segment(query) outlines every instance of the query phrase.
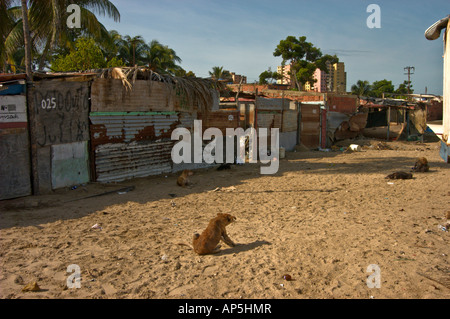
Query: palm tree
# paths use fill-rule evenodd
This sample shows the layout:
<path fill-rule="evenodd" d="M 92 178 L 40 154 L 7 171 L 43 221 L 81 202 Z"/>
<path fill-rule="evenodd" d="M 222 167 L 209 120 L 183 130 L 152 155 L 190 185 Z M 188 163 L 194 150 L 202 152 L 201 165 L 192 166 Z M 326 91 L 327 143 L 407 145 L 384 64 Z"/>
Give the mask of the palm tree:
<path fill-rule="evenodd" d="M 145 53 L 144 59 L 149 68 L 153 71 L 160 73 L 166 73 L 174 75 L 176 73 L 180 71 L 181 67 L 176 64 L 182 62 L 181 58 L 177 55 L 175 51 L 166 45 L 162 45 L 158 40 L 152 40 L 149 44 L 147 49 Z"/>
<path fill-rule="evenodd" d="M 31 44 L 30 33 L 28 17 L 28 13 L 27 0 L 22 0 L 21 2 L 22 10 L 23 32 L 24 37 L 25 57 L 25 63 L 27 78 L 28 82 L 32 80 L 31 58 Z"/>
<path fill-rule="evenodd" d="M 129 66 L 141 65 L 144 64 L 143 60 L 143 56 L 147 46 L 142 36 L 139 35 L 132 37 L 126 34 L 118 43 L 120 47 L 119 49 L 119 53 L 118 57 L 120 58 Z"/>
<path fill-rule="evenodd" d="M 108 60 L 118 56 L 119 54 L 120 48 L 123 42 L 123 39 L 121 35 L 115 30 L 111 30 L 109 31 L 108 32 L 108 36 L 107 36 L 99 43 L 103 54 L 106 59 Z"/>
<path fill-rule="evenodd" d="M 223 66 L 221 67 L 216 66 L 212 68 L 212 71 L 209 71 L 210 77 L 216 80 L 229 80 L 231 77 L 231 75 L 229 71 L 223 69 Z"/>
<path fill-rule="evenodd" d="M 9 71 L 17 72 L 17 67 L 21 61 L 23 66 L 24 64 L 23 59 L 18 60 L 17 57 L 18 56 L 17 52 L 19 47 L 24 49 L 23 34 L 23 27 L 22 23 L 17 23 L 17 20 L 22 18 L 23 11 L 21 6 L 17 6 L 11 9 L 12 0 L 0 1 L 0 67 L 4 73 Z M 12 41 L 16 45 L 9 45 Z"/>
<path fill-rule="evenodd" d="M 81 30 L 71 30 L 66 26 L 66 22 L 63 16 L 66 12 L 67 7 L 74 1 L 68 0 L 29 0 L 28 11 L 29 25 L 32 53 L 41 52 L 39 64 L 39 69 L 43 69 L 46 63 L 58 47 L 73 47 L 74 40 L 74 35 L 80 34 L 92 37 L 98 41 L 108 35 L 107 30 L 98 20 L 94 13 L 111 17 L 116 21 L 120 21 L 120 14 L 115 6 L 108 0 L 79 0 L 76 2 L 79 6 L 81 11 Z M 11 55 L 14 50 L 23 46 L 24 42 L 23 32 L 18 31 L 23 28 L 23 17 L 17 15 L 17 7 L 12 7 L 14 0 L 2 0 L 0 7 L 0 13 L 2 27 L 0 29 L 1 37 L 4 42 L 5 50 L 1 50 L 0 57 L 5 62 L 5 56 Z M 5 24 L 3 18 L 4 16 L 8 17 Z"/>
<path fill-rule="evenodd" d="M 354 94 L 360 96 L 367 96 L 370 92 L 372 88 L 368 81 L 366 81 L 358 80 L 356 84 L 352 85 L 351 90 L 352 94 Z"/>

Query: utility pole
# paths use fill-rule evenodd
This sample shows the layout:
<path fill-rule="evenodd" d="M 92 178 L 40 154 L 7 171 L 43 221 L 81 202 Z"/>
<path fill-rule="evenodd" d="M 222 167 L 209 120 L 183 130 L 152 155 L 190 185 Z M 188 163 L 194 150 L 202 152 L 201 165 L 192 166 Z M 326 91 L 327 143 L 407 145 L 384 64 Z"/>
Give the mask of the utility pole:
<path fill-rule="evenodd" d="M 408 75 L 408 94 L 410 94 L 410 83 L 411 85 L 410 77 L 413 73 L 414 75 L 415 68 L 410 66 L 408 66 L 403 69 L 408 72 L 403 74 Z"/>

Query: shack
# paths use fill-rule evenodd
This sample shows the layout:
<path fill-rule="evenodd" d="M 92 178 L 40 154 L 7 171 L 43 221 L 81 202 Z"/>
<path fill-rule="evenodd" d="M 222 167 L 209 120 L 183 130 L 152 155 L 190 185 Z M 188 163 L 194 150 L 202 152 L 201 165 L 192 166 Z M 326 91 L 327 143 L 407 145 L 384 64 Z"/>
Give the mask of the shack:
<path fill-rule="evenodd" d="M 33 77 L 33 82 L 28 84 L 27 97 L 27 105 L 29 117 L 31 156 L 31 176 L 34 194 L 43 194 L 48 193 L 55 189 L 87 183 L 91 180 L 90 175 L 89 143 L 90 139 L 89 132 L 90 84 L 96 73 L 65 73 L 57 74 L 35 73 Z"/>
<path fill-rule="evenodd" d="M 1 160 L 0 169 L 0 200 L 30 195 L 32 191 L 31 179 L 30 150 L 28 121 L 28 117 L 26 103 L 26 74 L 0 74 L 0 156 Z"/>
<path fill-rule="evenodd" d="M 423 101 L 402 99 L 382 98 L 361 98 L 361 103 L 360 110 L 368 114 L 366 128 L 363 134 L 368 137 L 379 138 L 384 138 L 388 140 L 395 139 L 413 140 L 422 139 L 424 134 L 427 129 L 427 104 Z"/>
<path fill-rule="evenodd" d="M 173 130 L 180 127 L 193 131 L 194 119 L 206 120 L 204 129 L 217 123 L 210 120 L 215 112 L 219 112 L 219 83 L 210 80 L 197 78 L 183 78 L 157 74 L 147 68 L 114 68 L 81 73 L 34 73 L 32 82 L 26 83 L 24 75 L 0 74 L 0 153 L 3 161 L 0 167 L 0 200 L 36 194 L 45 194 L 59 188 L 70 187 L 94 181 L 103 182 L 115 182 L 132 178 L 174 172 L 187 168 L 205 167 L 206 163 L 188 163 L 174 164 L 170 156 L 175 141 L 170 138 Z M 239 113 L 234 111 L 236 121 L 226 122 L 232 127 L 238 125 Z M 229 119 L 229 113 L 220 113 L 216 117 Z"/>

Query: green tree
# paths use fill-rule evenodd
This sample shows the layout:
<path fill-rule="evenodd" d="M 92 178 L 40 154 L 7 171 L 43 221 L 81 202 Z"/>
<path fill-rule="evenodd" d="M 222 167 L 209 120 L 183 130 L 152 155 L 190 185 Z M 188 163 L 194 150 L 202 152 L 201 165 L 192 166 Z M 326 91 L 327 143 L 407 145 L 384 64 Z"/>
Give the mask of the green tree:
<path fill-rule="evenodd" d="M 14 26 L 14 20 L 11 15 L 11 12 L 7 9 L 10 5 L 11 0 L 0 1 L 0 22 L 1 20 L 0 27 L 0 67 L 3 72 L 7 72 L 7 61 L 6 46 L 5 44 L 7 35 L 9 34 Z"/>
<path fill-rule="evenodd" d="M 372 85 L 371 96 L 373 97 L 377 97 L 379 98 L 383 96 L 383 93 L 394 93 L 394 86 L 391 81 L 384 79 L 385 80 L 377 81 L 373 82 Z"/>
<path fill-rule="evenodd" d="M 124 41 L 121 35 L 115 30 L 112 30 L 108 31 L 108 36 L 102 38 L 100 43 L 99 44 L 101 49 L 104 56 L 107 60 L 110 60 L 116 57 L 119 58 L 120 49 Z"/>
<path fill-rule="evenodd" d="M 146 50 L 144 51 L 144 55 L 143 59 L 151 70 L 160 73 L 166 73 L 174 75 L 181 71 L 181 67 L 176 64 L 182 61 L 175 51 L 166 45 L 161 44 L 158 40 L 152 40 L 148 45 Z"/>
<path fill-rule="evenodd" d="M 358 80 L 356 84 L 352 85 L 351 89 L 351 93 L 355 95 L 362 96 L 369 96 L 370 93 L 372 88 L 369 82 L 370 81 L 366 81 Z"/>
<path fill-rule="evenodd" d="M 267 71 L 262 72 L 259 76 L 259 84 L 267 84 L 270 82 L 268 81 L 269 79 L 271 84 L 272 83 L 277 80 L 280 79 L 282 79 L 283 76 L 277 72 L 272 72 L 270 66 Z"/>
<path fill-rule="evenodd" d="M 223 66 L 219 67 L 220 66 L 216 66 L 212 68 L 212 71 L 209 71 L 210 76 L 215 80 L 229 80 L 231 79 L 231 75 L 229 71 L 223 69 Z"/>
<path fill-rule="evenodd" d="M 414 91 L 414 89 L 412 89 L 411 81 L 406 81 L 406 80 L 401 84 L 399 86 L 395 92 L 397 94 L 412 94 Z M 408 89 L 408 85 L 409 87 L 409 92 Z"/>
<path fill-rule="evenodd" d="M 196 77 L 195 73 L 192 71 L 187 71 L 180 67 L 179 69 L 175 71 L 174 75 L 180 77 Z"/>
<path fill-rule="evenodd" d="M 93 39 L 80 37 L 76 42 L 74 50 L 66 55 L 60 55 L 55 58 L 51 65 L 51 70 L 54 71 L 64 72 L 77 71 L 81 71 L 104 68 L 107 67 L 123 66 L 123 62 L 119 59 L 115 57 L 108 61 L 105 59 L 101 50 Z"/>
<path fill-rule="evenodd" d="M 112 18 L 116 21 L 120 21 L 120 14 L 116 7 L 108 0 L 79 0 L 75 3 L 80 7 L 81 13 L 81 30 L 67 28 L 66 21 L 70 13 L 66 12 L 68 6 L 75 1 L 69 0 L 28 0 L 28 6 L 29 28 L 31 36 L 31 50 L 34 56 L 33 61 L 38 64 L 38 68 L 42 70 L 51 59 L 52 61 L 52 55 L 60 48 L 66 48 L 73 49 L 74 35 L 80 33 L 84 36 L 88 36 L 93 38 L 98 42 L 108 35 L 106 28 L 99 22 L 95 14 L 104 15 Z M 14 55 L 14 51 L 24 46 L 23 22 L 22 15 L 18 13 L 19 6 L 14 6 L 15 1 L 11 0 L 2 0 L 0 6 L 0 19 L 2 27 L 0 27 L 0 36 L 4 48 L 0 47 L 0 63 L 4 66 L 6 61 Z M 39 62 L 34 59 L 39 53 Z"/>
<path fill-rule="evenodd" d="M 128 35 L 125 35 L 120 43 L 119 53 L 119 57 L 124 61 L 127 66 L 133 66 L 137 65 L 141 66 L 145 64 L 144 59 L 144 53 L 148 48 L 143 37 L 139 35 L 132 37 Z"/>
<path fill-rule="evenodd" d="M 24 32 L 22 21 L 23 14 L 29 11 L 28 9 L 22 10 L 22 6 L 12 6 L 13 0 L 7 0 L 3 1 L 0 1 L 0 67 L 3 72 L 13 72 L 15 73 L 19 71 L 24 72 L 25 70 L 25 45 L 23 36 Z M 25 7 L 28 5 L 24 2 Z M 34 49 L 32 44 L 31 49 Z"/>
<path fill-rule="evenodd" d="M 334 56 L 328 55 L 323 55 L 320 49 L 315 47 L 312 43 L 306 41 L 306 37 L 304 36 L 297 38 L 293 36 L 288 36 L 285 40 L 281 40 L 277 46 L 273 54 L 275 57 L 282 56 L 282 65 L 286 65 L 286 61 L 291 65 L 291 69 L 290 73 L 294 80 L 298 90 L 301 90 L 302 85 L 307 82 L 314 83 L 315 81 L 313 75 L 316 69 L 318 68 L 323 71 L 328 72 L 327 63 L 335 64 L 339 61 L 335 54 Z"/>

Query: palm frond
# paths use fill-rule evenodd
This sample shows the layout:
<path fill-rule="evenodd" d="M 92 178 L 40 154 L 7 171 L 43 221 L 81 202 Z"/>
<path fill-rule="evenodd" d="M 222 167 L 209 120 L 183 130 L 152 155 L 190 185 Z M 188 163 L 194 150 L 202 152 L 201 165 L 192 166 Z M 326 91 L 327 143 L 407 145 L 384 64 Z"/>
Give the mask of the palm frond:
<path fill-rule="evenodd" d="M 95 12 L 101 15 L 106 16 L 113 18 L 115 22 L 120 22 L 120 14 L 118 10 L 111 1 L 107 0 L 79 0 L 75 2 L 81 7 L 83 7 L 87 9 L 91 9 Z"/>

